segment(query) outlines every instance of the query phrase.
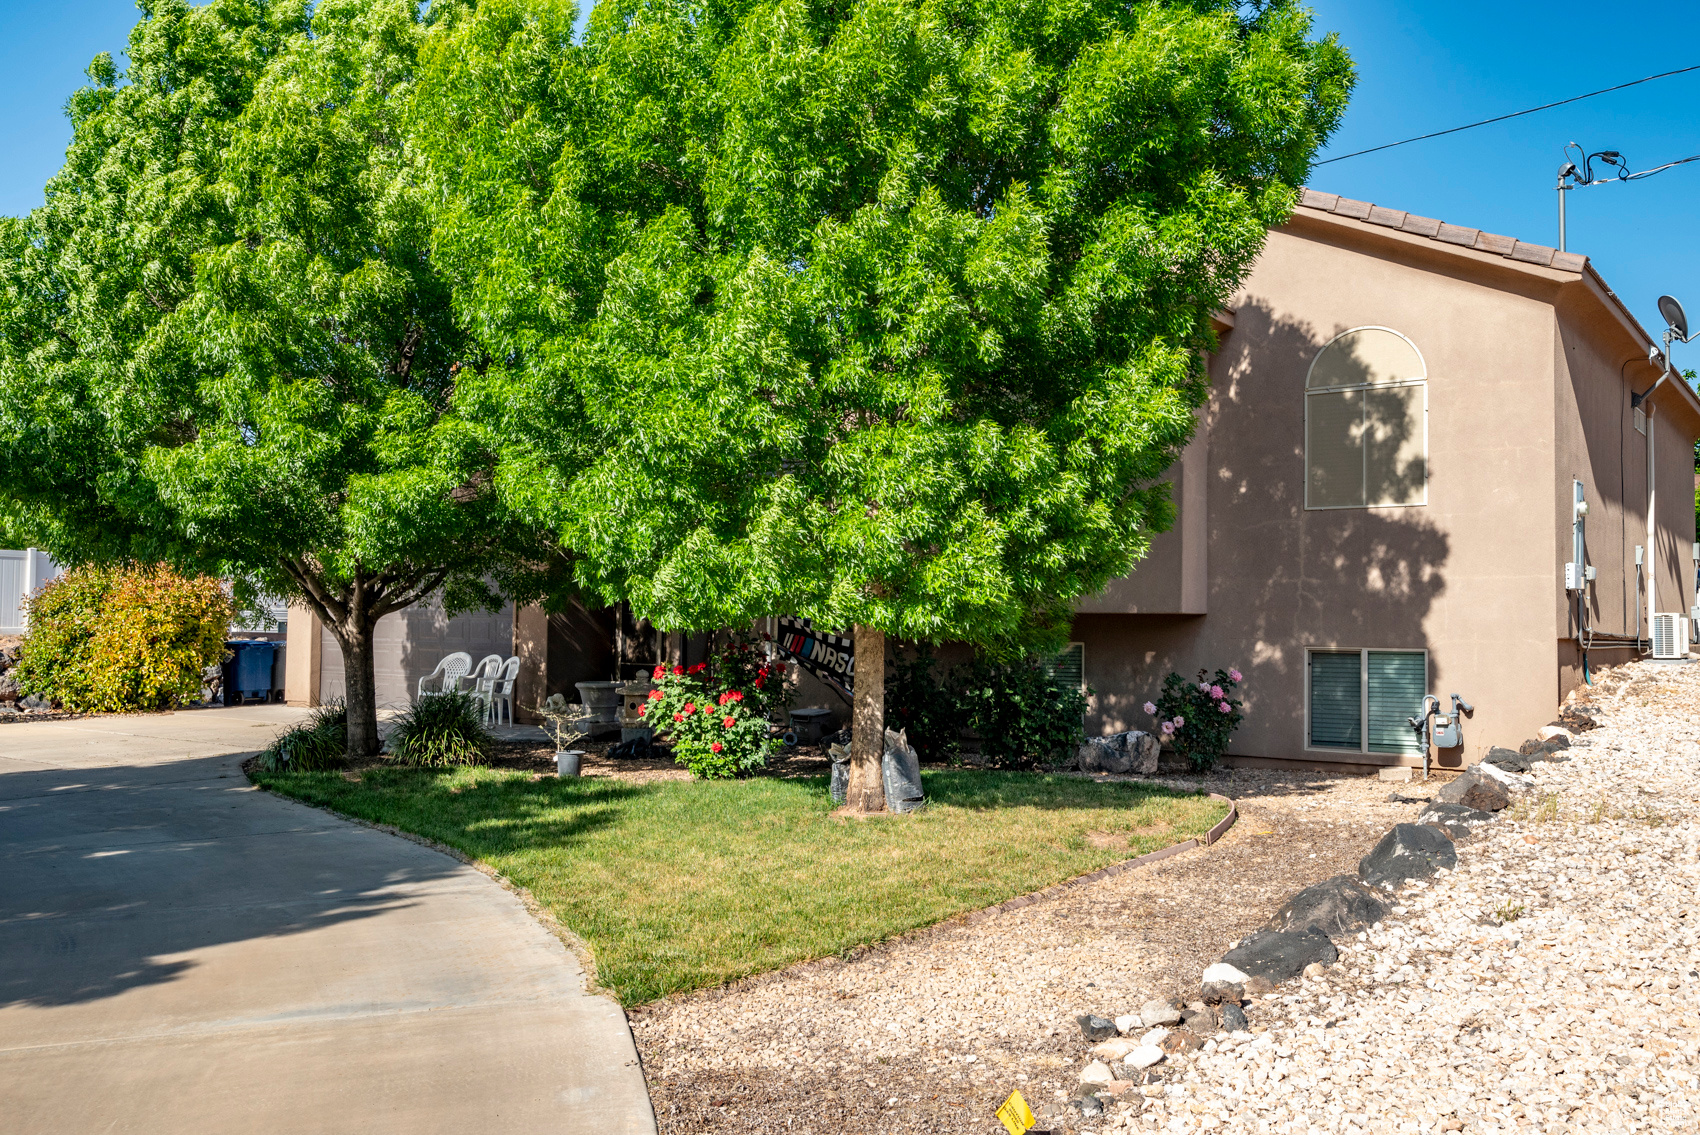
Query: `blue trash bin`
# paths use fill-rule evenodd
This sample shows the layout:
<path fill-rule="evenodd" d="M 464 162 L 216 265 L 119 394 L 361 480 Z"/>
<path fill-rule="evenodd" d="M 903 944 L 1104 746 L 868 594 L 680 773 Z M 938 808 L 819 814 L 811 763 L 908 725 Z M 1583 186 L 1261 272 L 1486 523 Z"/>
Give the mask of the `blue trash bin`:
<path fill-rule="evenodd" d="M 225 705 L 240 704 L 254 697 L 269 702 L 273 689 L 272 679 L 277 643 L 268 641 L 237 640 L 226 643 L 234 655 L 232 662 L 232 688 Z"/>

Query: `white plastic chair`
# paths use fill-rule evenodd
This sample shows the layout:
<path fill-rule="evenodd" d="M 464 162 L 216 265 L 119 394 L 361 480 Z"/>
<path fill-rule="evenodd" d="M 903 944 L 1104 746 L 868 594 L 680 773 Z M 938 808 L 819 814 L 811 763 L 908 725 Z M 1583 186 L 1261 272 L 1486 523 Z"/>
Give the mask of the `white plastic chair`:
<path fill-rule="evenodd" d="M 454 652 L 441 659 L 432 673 L 419 679 L 417 693 L 419 700 L 458 689 L 459 680 L 472 668 L 471 656 L 465 652 Z"/>
<path fill-rule="evenodd" d="M 497 681 L 503 664 L 503 658 L 495 653 L 484 657 L 472 671 L 460 680 L 460 689 L 470 694 L 483 708 L 487 719 L 491 702 L 492 692 Z"/>
<path fill-rule="evenodd" d="M 490 693 L 489 716 L 492 724 L 501 725 L 504 710 L 506 715 L 506 725 L 514 725 L 513 704 L 513 696 L 521 661 L 517 655 L 507 659 L 503 665 L 499 677 L 493 685 Z"/>

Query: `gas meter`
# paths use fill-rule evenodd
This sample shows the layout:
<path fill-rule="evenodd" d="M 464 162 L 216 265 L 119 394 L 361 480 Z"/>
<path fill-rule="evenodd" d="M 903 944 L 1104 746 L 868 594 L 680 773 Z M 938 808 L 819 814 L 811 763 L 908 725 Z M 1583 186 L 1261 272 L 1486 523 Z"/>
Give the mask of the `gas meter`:
<path fill-rule="evenodd" d="M 1425 781 L 1429 774 L 1429 748 L 1446 749 L 1457 748 L 1463 744 L 1460 715 L 1472 713 L 1474 707 L 1453 693 L 1450 697 L 1452 705 L 1451 713 L 1442 713 L 1440 699 L 1434 695 L 1426 695 L 1419 710 L 1419 716 L 1408 719 L 1411 726 L 1416 731 L 1423 755 Z"/>
<path fill-rule="evenodd" d="M 1448 714 L 1441 714 L 1437 712 L 1433 720 L 1433 745 L 1439 749 L 1457 748 L 1463 744 L 1461 729 L 1461 714 L 1473 713 L 1473 706 L 1465 702 L 1456 694 L 1451 694 L 1452 712 Z"/>

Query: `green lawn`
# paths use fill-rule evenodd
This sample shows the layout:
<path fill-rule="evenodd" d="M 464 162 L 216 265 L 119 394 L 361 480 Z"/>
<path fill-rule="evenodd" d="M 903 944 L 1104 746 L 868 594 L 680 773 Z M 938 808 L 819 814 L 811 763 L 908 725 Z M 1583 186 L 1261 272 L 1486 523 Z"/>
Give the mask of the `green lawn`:
<path fill-rule="evenodd" d="M 943 770 L 923 773 L 930 806 L 918 815 L 857 821 L 834 817 L 824 778 L 634 784 L 608 778 L 534 779 L 522 772 L 490 769 L 428 770 L 377 767 L 352 783 L 336 771 L 257 776 L 257 782 L 282 794 L 427 836 L 482 861 L 524 888 L 594 949 L 598 982 L 630 1005 L 870 943 L 998 902 L 1206 832 L 1227 810 L 1218 801 L 1144 785 L 1025 773 Z M 1126 845 L 1104 846 L 1104 834 L 1126 838 Z"/>

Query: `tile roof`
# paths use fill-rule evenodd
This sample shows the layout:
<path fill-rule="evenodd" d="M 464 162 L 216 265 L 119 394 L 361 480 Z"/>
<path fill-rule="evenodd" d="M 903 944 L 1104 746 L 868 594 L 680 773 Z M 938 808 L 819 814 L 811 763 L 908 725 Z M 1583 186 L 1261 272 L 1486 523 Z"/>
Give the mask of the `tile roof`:
<path fill-rule="evenodd" d="M 1584 256 L 1473 229 L 1447 224 L 1438 220 L 1306 188 L 1302 192 L 1300 206 L 1381 226 L 1418 236 L 1518 261 L 1581 274 L 1588 259 Z"/>

